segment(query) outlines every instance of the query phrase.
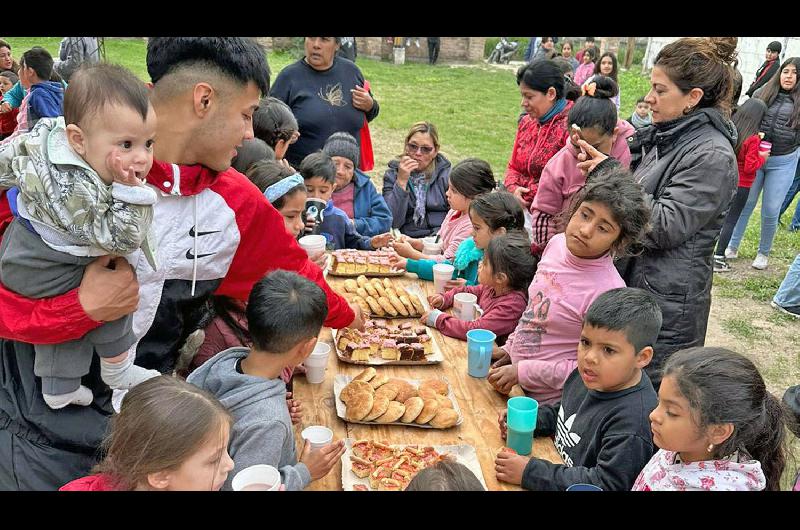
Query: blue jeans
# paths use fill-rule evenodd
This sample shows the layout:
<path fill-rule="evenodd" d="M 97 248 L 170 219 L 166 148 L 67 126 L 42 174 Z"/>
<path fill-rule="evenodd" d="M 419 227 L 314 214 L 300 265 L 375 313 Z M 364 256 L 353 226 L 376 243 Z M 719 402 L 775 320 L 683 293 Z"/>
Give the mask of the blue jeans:
<path fill-rule="evenodd" d="M 796 149 L 793 153 L 769 157 L 764 165 L 757 172 L 755 180 L 752 186 L 745 206 L 734 229 L 730 244 L 731 248 L 738 249 L 750 217 L 756 206 L 760 194 L 763 188 L 763 197 L 761 209 L 761 231 L 758 252 L 764 255 L 769 255 L 777 227 L 777 222 L 780 208 L 792 183 L 797 165 L 800 149 Z"/>
<path fill-rule="evenodd" d="M 779 218 L 783 216 L 784 212 L 788 209 L 791 203 L 800 190 L 800 162 L 798 162 L 793 182 L 780 209 Z M 794 231 L 800 230 L 800 201 L 795 210 L 794 215 L 789 226 L 789 230 Z"/>
<path fill-rule="evenodd" d="M 783 307 L 787 307 L 800 306 L 800 254 L 798 254 L 790 267 L 777 292 L 773 299 L 776 304 Z"/>

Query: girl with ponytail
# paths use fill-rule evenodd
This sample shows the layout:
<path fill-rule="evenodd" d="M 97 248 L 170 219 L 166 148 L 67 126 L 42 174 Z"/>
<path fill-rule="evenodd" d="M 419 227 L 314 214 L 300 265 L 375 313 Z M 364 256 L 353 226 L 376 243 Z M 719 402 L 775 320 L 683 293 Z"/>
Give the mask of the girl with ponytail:
<path fill-rule="evenodd" d="M 786 463 L 785 429 L 784 414 L 780 401 L 768 391 L 762 377 L 753 363 L 744 356 L 722 348 L 689 348 L 675 353 L 666 363 L 659 393 L 659 405 L 650 415 L 654 443 L 660 449 L 640 474 L 633 487 L 633 491 L 663 490 L 748 491 L 779 490 L 780 478 Z"/>

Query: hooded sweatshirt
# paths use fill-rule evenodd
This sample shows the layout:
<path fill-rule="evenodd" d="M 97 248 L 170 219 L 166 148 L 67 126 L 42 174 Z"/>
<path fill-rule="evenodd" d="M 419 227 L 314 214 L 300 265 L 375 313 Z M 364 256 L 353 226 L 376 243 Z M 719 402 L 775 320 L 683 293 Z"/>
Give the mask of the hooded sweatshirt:
<path fill-rule="evenodd" d="M 96 474 L 77 479 L 70 482 L 61 487 L 58 491 L 117 491 L 111 476 L 106 474 Z"/>
<path fill-rule="evenodd" d="M 50 81 L 43 81 L 43 82 L 32 85 L 30 91 L 28 105 L 29 118 L 27 127 L 32 128 L 37 120 L 44 117 L 57 117 L 63 114 L 63 105 L 64 89 L 61 83 Z"/>
<path fill-rule="evenodd" d="M 566 145 L 548 161 L 542 172 L 537 193 L 530 208 L 532 216 L 533 242 L 543 249 L 556 231 L 556 224 L 555 217 L 567 207 L 572 196 L 586 184 L 586 178 L 577 167 L 579 150 L 573 145 L 571 141 L 567 140 Z M 618 133 L 612 145 L 610 155 L 620 161 L 623 166 L 628 167 L 631 160 L 631 156 L 627 139 L 635 133 L 634 127 L 625 120 L 617 120 Z"/>
<path fill-rule="evenodd" d="M 738 452 L 724 459 L 686 463 L 681 462 L 676 452 L 661 449 L 652 458 L 641 472 L 633 486 L 632 491 L 760 491 L 766 488 L 766 480 L 759 461 L 748 459 Z"/>
<path fill-rule="evenodd" d="M 290 491 L 301 490 L 307 487 L 311 481 L 311 475 L 305 464 L 298 463 L 291 420 L 286 404 L 286 386 L 281 378 L 269 379 L 240 373 L 239 362 L 250 354 L 249 348 L 230 348 L 213 357 L 190 375 L 187 381 L 214 394 L 236 419 L 231 432 L 229 452 L 234 462 L 234 467 L 222 489 L 230 491 L 233 478 L 240 471 L 255 464 L 266 464 L 274 466 L 280 471 L 282 484 Z"/>

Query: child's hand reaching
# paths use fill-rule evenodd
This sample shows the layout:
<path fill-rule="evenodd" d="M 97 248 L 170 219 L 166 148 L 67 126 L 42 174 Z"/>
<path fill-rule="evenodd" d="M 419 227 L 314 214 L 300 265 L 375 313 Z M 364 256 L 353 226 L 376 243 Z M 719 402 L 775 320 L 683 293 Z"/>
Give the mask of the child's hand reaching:
<path fill-rule="evenodd" d="M 372 238 L 371 243 L 372 247 L 377 249 L 382 248 L 388 246 L 393 239 L 392 234 L 387 232 L 383 234 L 377 235 Z"/>
<path fill-rule="evenodd" d="M 136 172 L 132 165 L 126 168 L 123 167 L 123 163 L 121 157 L 117 148 L 113 148 L 106 158 L 106 164 L 108 171 L 111 175 L 114 182 L 128 186 L 144 186 L 144 181 L 136 176 Z"/>
<path fill-rule="evenodd" d="M 443 295 L 439 294 L 428 296 L 427 299 L 431 307 L 438 309 L 442 308 L 444 304 Z"/>
<path fill-rule="evenodd" d="M 290 415 L 292 424 L 296 425 L 300 423 L 302 419 L 302 403 L 298 400 L 292 399 L 293 393 L 288 391 L 286 395 L 287 402 L 287 406 L 289 410 Z"/>
<path fill-rule="evenodd" d="M 391 244 L 393 248 L 398 255 L 405 258 L 409 258 L 414 255 L 414 249 L 412 245 L 407 241 L 395 241 Z"/>
<path fill-rule="evenodd" d="M 396 269 L 401 269 L 405 270 L 407 263 L 407 259 L 399 256 L 400 255 L 394 254 L 390 255 L 389 260 L 392 267 Z"/>
<path fill-rule="evenodd" d="M 499 392 L 507 395 L 511 390 L 514 385 L 518 383 L 518 379 L 517 366 L 510 364 L 508 365 L 490 369 L 487 379 L 490 384 Z"/>
<path fill-rule="evenodd" d="M 521 485 L 524 471 L 530 459 L 529 457 L 521 456 L 506 450 L 501 450 L 496 457 L 495 464 L 496 476 L 497 480 L 516 485 Z"/>
<path fill-rule="evenodd" d="M 320 449 L 312 451 L 310 442 L 306 439 L 304 445 L 299 461 L 306 465 L 313 481 L 325 477 L 345 452 L 344 440 L 340 440 L 332 443 Z"/>

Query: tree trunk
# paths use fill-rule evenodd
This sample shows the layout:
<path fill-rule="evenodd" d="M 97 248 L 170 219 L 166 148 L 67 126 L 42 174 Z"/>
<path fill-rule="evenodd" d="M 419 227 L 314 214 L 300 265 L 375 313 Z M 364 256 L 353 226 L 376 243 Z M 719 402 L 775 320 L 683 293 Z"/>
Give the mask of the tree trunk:
<path fill-rule="evenodd" d="M 629 69 L 632 63 L 634 54 L 636 41 L 636 37 L 628 37 L 627 42 L 625 58 L 624 63 L 624 67 L 627 71 Z"/>

